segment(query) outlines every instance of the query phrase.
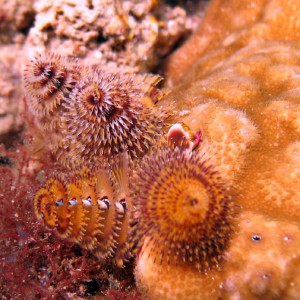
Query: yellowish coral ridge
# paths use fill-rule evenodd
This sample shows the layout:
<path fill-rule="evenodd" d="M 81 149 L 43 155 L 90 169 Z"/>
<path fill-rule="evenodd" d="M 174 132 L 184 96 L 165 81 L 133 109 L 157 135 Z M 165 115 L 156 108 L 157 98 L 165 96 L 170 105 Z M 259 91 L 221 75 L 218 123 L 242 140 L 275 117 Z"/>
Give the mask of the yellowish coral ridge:
<path fill-rule="evenodd" d="M 194 259 L 186 260 L 189 255 L 182 255 L 182 259 L 173 259 L 176 252 L 191 253 L 188 243 L 174 243 L 169 251 L 164 247 L 170 243 L 167 239 L 174 223 L 155 219 L 147 220 L 147 229 L 141 239 L 142 249 L 138 257 L 135 273 L 138 287 L 145 299 L 300 299 L 300 293 L 300 107 L 300 44 L 299 40 L 300 24 L 299 20 L 300 2 L 296 0 L 272 0 L 234 1 L 211 0 L 203 20 L 194 36 L 171 56 L 166 67 L 167 80 L 173 90 L 163 104 L 168 105 L 169 101 L 174 101 L 176 112 L 174 122 L 181 122 L 191 134 L 202 133 L 202 142 L 189 155 L 197 156 L 204 152 L 209 156 L 209 162 L 214 168 L 225 185 L 224 192 L 240 209 L 235 221 L 236 227 L 233 233 L 228 235 L 228 246 L 224 247 L 218 263 L 207 268 L 199 268 Z M 162 218 L 172 219 L 169 215 L 185 213 L 195 201 L 180 202 L 181 207 L 169 205 L 178 195 L 172 183 L 163 181 L 163 185 L 170 186 L 173 196 L 166 190 L 168 198 L 164 200 L 162 189 L 157 189 L 159 195 L 149 194 L 145 207 L 150 207 L 151 214 L 146 212 L 147 217 L 152 215 L 154 210 L 149 203 L 154 200 L 163 207 L 157 208 Z M 170 168 L 163 165 L 159 174 L 154 163 L 149 167 L 157 171 L 157 176 L 153 175 L 153 187 L 160 186 L 156 178 L 163 178 L 164 170 Z M 202 243 L 207 242 L 204 232 L 194 235 Z M 186 179 L 183 191 L 188 191 L 194 179 Z M 184 231 L 193 229 L 193 223 L 186 221 Z M 208 203 L 215 203 L 210 194 Z M 140 218 L 143 227 L 143 206 Z M 144 174 L 140 173 L 141 180 L 145 180 Z M 187 153 L 183 159 L 191 159 Z M 199 219 L 204 216 L 199 211 Z M 209 245 L 217 246 L 215 241 Z M 179 171 L 174 167 L 174 174 Z M 207 206 L 204 211 L 209 214 Z"/>

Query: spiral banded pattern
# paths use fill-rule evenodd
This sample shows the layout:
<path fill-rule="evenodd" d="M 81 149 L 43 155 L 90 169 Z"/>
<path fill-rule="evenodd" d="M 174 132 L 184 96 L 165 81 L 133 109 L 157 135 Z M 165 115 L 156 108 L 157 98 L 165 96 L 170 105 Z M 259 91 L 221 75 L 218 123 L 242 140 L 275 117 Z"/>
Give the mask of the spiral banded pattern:
<path fill-rule="evenodd" d="M 64 144 L 71 149 L 71 155 L 79 161 L 91 161 L 96 157 L 102 156 L 109 157 L 114 156 L 121 152 L 126 151 L 133 157 L 140 156 L 149 149 L 149 148 L 165 126 L 165 121 L 169 114 L 166 110 L 154 106 L 151 96 L 152 94 L 154 102 L 160 97 L 154 86 L 160 81 L 160 77 L 148 74 L 135 76 L 126 74 L 114 73 L 110 73 L 103 70 L 96 69 L 76 86 L 64 104 L 65 108 L 64 118 L 66 125 Z M 59 156 L 63 159 L 63 153 Z M 144 84 L 141 83 L 144 77 Z"/>
<path fill-rule="evenodd" d="M 112 173 L 113 181 L 104 169 L 95 169 L 91 171 L 86 168 L 72 174 L 67 182 L 59 178 L 50 178 L 40 190 L 36 194 L 34 198 L 34 207 L 36 216 L 40 220 L 50 229 L 52 229 L 61 237 L 77 243 L 82 247 L 92 251 L 97 257 L 104 261 L 112 257 L 116 265 L 123 266 L 124 262 L 130 257 L 129 241 L 128 237 L 129 233 L 129 221 L 131 209 L 131 202 L 128 196 L 128 190 L 126 166 L 122 163 L 118 164 Z"/>
<path fill-rule="evenodd" d="M 137 172 L 133 183 L 138 225 L 138 232 L 137 236 L 141 239 L 142 249 L 147 249 L 154 261 L 165 264 L 184 262 L 190 263 L 200 270 L 205 270 L 217 265 L 221 259 L 224 252 L 227 248 L 235 223 L 236 208 L 230 196 L 226 191 L 222 180 L 209 161 L 199 154 L 178 148 L 163 148 L 155 151 L 143 160 L 142 164 Z M 143 244 L 144 237 L 148 237 L 147 242 Z"/>
<path fill-rule="evenodd" d="M 28 63 L 24 71 L 24 84 L 29 108 L 33 115 L 40 117 L 44 117 L 54 112 L 73 88 L 78 80 L 80 71 L 77 65 L 72 61 L 53 53 L 49 53 L 45 55 L 40 54 Z"/>

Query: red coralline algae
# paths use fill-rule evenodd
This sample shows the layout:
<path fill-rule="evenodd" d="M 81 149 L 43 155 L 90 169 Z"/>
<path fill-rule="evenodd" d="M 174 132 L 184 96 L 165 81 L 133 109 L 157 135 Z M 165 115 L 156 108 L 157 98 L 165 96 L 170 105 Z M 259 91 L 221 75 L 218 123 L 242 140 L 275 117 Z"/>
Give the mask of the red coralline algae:
<path fill-rule="evenodd" d="M 30 172 L 30 154 L 24 146 L 19 146 L 16 151 L 1 151 L 0 180 L 1 189 L 0 196 L 0 290 L 1 299 L 24 299 L 25 294 L 27 299 L 68 299 L 76 297 L 88 298 L 97 292 L 105 295 L 110 287 L 109 265 L 102 265 L 93 255 L 74 244 L 60 239 L 44 228 L 42 224 L 36 220 L 33 207 L 33 200 L 34 193 L 40 185 L 40 180 Z M 45 172 L 51 172 L 51 166 L 44 162 L 43 167 Z M 127 275 L 127 279 L 131 277 Z"/>

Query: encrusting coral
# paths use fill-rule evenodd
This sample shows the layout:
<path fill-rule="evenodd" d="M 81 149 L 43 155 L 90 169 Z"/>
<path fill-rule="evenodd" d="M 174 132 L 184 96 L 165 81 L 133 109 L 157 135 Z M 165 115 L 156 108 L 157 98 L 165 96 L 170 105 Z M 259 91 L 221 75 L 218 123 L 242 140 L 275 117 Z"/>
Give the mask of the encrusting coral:
<path fill-rule="evenodd" d="M 194 109 L 186 111 L 186 115 L 181 119 L 191 132 L 196 132 L 200 130 L 203 134 L 201 145 L 203 146 L 210 155 L 211 162 L 218 167 L 218 171 L 226 181 L 227 185 L 230 186 L 233 184 L 236 174 L 243 169 L 245 162 L 246 155 L 249 151 L 250 147 L 254 145 L 259 136 L 255 123 L 251 121 L 244 112 L 233 108 L 228 105 L 219 102 L 215 99 L 211 99 L 198 104 L 195 103 Z"/>
<path fill-rule="evenodd" d="M 272 220 L 264 215 L 245 211 L 240 217 L 239 225 L 240 229 L 236 236 L 233 239 L 222 269 L 222 283 L 220 287 L 220 292 L 222 299 L 232 299 L 232 297 L 238 297 L 242 299 L 297 299 L 299 296 L 299 285 L 300 275 L 298 271 L 299 267 L 299 250 L 300 243 L 299 236 L 300 232 L 299 225 L 289 221 L 290 220 L 280 221 Z"/>
<path fill-rule="evenodd" d="M 175 101 L 174 121 L 183 124 L 191 136 L 201 130 L 202 140 L 195 151 L 209 152 L 210 160 L 226 184 L 231 189 L 234 201 L 241 209 L 237 217 L 237 229 L 231 238 L 218 269 L 196 274 L 187 264 L 177 269 L 170 264 L 166 266 L 155 259 L 156 253 L 152 256 L 150 251 L 139 256 L 136 267 L 137 287 L 150 299 L 275 299 L 298 299 L 300 294 L 299 273 L 299 218 L 300 214 L 299 147 L 299 65 L 300 61 L 299 42 L 298 1 L 244 1 L 210 1 L 205 16 L 195 36 L 173 55 L 166 65 L 166 74 L 169 84 L 173 86 L 172 91 L 165 101 L 165 106 L 171 101 Z M 151 238 L 145 237 L 141 245 L 151 244 Z M 194 286 L 199 286 L 197 295 Z M 150 203 L 153 196 L 148 196 Z M 190 288 L 183 287 L 189 284 Z"/>
<path fill-rule="evenodd" d="M 221 0 L 212 0 L 208 5 L 203 21 L 199 25 L 197 32 L 183 46 L 172 54 L 166 65 L 166 76 L 171 84 L 179 84 L 185 73 L 193 76 L 191 71 L 198 69 L 198 75 L 202 74 L 200 67 L 205 74 L 220 61 L 226 64 L 230 60 L 231 54 L 252 45 L 257 45 L 261 42 L 275 41 L 284 43 L 299 40 L 299 26 L 297 13 L 300 7 L 299 3 L 295 0 L 286 1 L 282 0 L 257 0 L 250 2 L 245 0 L 239 1 L 230 0 L 223 4 Z M 206 60 L 202 67 L 198 64 Z M 272 71 L 264 68 L 262 71 Z M 201 58 L 196 64 L 197 58 Z M 282 82 L 279 76 L 279 81 Z"/>

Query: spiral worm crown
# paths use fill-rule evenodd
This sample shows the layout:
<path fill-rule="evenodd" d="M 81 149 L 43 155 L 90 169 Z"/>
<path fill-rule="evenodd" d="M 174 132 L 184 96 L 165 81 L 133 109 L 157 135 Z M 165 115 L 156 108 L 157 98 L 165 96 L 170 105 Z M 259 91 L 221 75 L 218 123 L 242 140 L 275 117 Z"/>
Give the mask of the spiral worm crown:
<path fill-rule="evenodd" d="M 27 102 L 30 110 L 36 117 L 44 117 L 54 112 L 64 100 L 75 85 L 78 80 L 79 74 L 79 68 L 74 61 L 62 57 L 53 53 L 49 53 L 45 55 L 36 55 L 36 57 L 28 63 L 24 71 L 24 84 L 27 97 Z"/>
<path fill-rule="evenodd" d="M 199 154 L 192 154 L 188 151 L 178 148 L 164 148 L 155 150 L 150 156 L 145 158 L 135 177 L 133 184 L 139 231 L 138 236 L 141 240 L 142 249 L 149 247 L 147 251 L 155 261 L 162 263 L 177 263 L 185 261 L 194 265 L 201 270 L 206 270 L 218 264 L 228 246 L 235 223 L 236 208 L 231 198 L 227 193 L 222 180 L 209 161 Z M 148 242 L 143 245 L 143 237 L 148 237 Z"/>
<path fill-rule="evenodd" d="M 36 194 L 34 198 L 34 207 L 37 218 L 43 221 L 47 228 L 52 229 L 61 237 L 77 243 L 82 247 L 92 251 L 97 257 L 104 261 L 112 257 L 117 266 L 123 266 L 124 262 L 131 256 L 129 242 L 129 226 L 131 210 L 132 210 L 131 201 L 128 195 L 128 186 L 127 179 L 128 175 L 125 167 L 119 163 L 112 173 L 113 179 L 108 174 L 106 170 L 97 168 L 93 170 L 85 168 L 73 173 L 69 176 L 67 181 L 54 177 L 49 179 L 44 185 Z"/>
<path fill-rule="evenodd" d="M 92 161 L 94 157 L 104 156 L 109 157 L 116 155 L 121 152 L 126 151 L 133 157 L 142 155 L 152 144 L 165 126 L 164 122 L 169 114 L 166 110 L 155 107 L 149 107 L 149 95 L 158 95 L 154 91 L 154 85 L 159 81 L 157 76 L 151 75 L 140 75 L 136 77 L 132 75 L 107 72 L 96 68 L 87 78 L 82 80 L 73 90 L 69 97 L 64 104 L 65 108 L 64 118 L 66 125 L 66 129 L 64 133 L 65 139 L 65 143 L 71 150 L 72 155 L 80 160 L 85 160 Z M 144 77 L 144 85 L 139 85 Z"/>

